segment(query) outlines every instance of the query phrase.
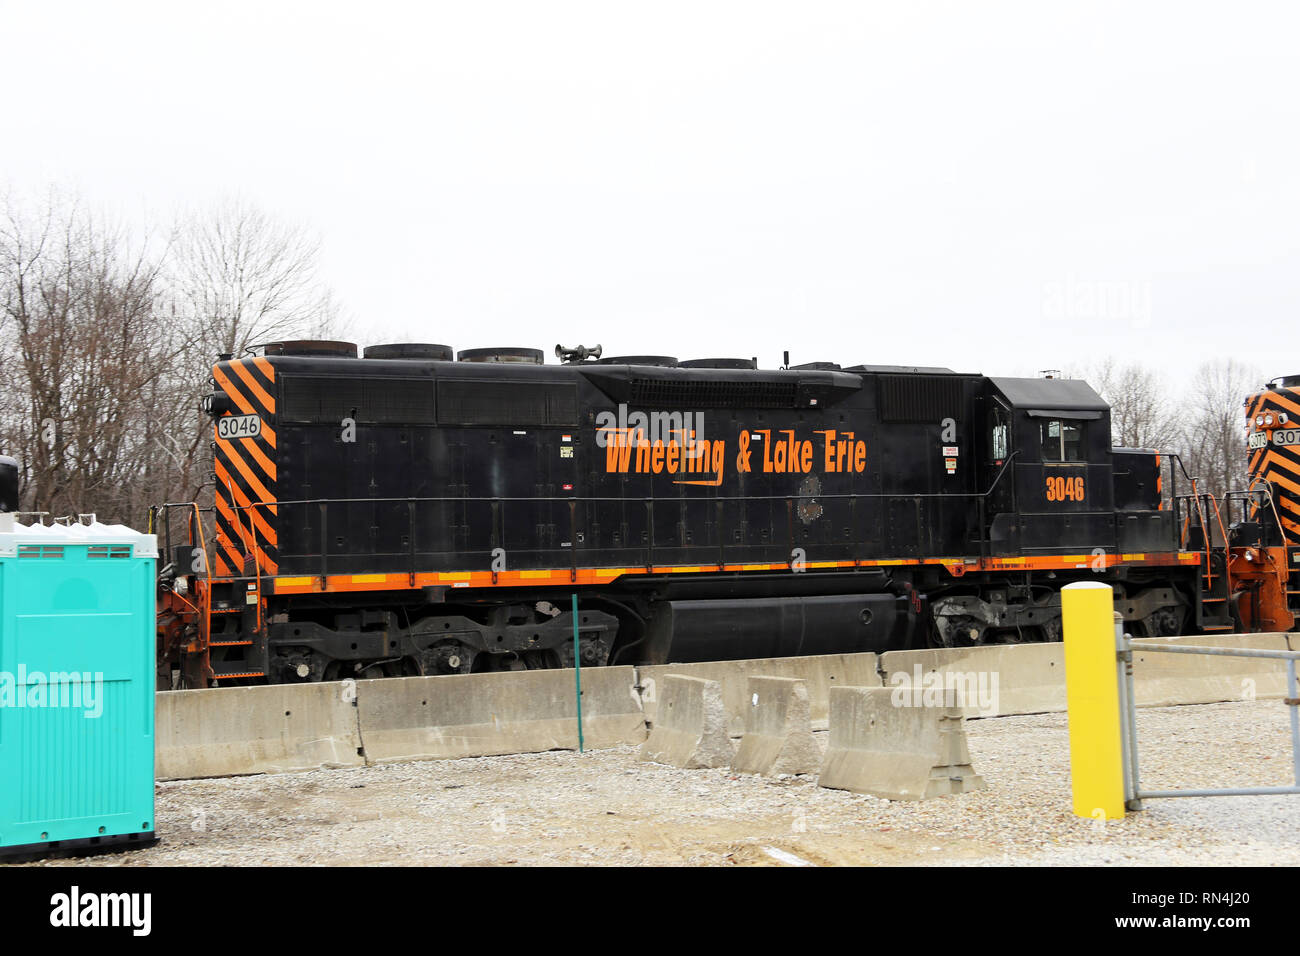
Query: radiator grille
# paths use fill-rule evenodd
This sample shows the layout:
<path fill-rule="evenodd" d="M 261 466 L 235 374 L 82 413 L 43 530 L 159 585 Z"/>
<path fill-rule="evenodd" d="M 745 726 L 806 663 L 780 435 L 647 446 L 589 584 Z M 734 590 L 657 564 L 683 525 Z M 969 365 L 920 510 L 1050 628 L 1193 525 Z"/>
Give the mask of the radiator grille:
<path fill-rule="evenodd" d="M 577 424 L 577 394 L 575 385 L 492 381 L 440 381 L 438 385 L 438 423 L 449 425 L 496 425 L 505 427 L 539 425 L 573 426 Z"/>
<path fill-rule="evenodd" d="M 634 406 L 651 407 L 710 408 L 790 408 L 796 405 L 797 384 L 794 380 L 788 381 L 764 382 L 668 380 L 633 378 L 631 382 L 631 402 Z"/>
<path fill-rule="evenodd" d="M 881 420 L 887 423 L 940 423 L 944 418 L 962 419 L 962 384 L 959 378 L 929 375 L 881 375 L 879 381 L 879 401 Z"/>
<path fill-rule="evenodd" d="M 369 380 L 365 379 L 297 376 L 285 376 L 283 383 L 283 402 L 279 417 L 285 421 L 335 424 L 349 417 L 362 424 L 428 424 L 434 421 L 434 394 L 433 381 L 426 379 Z"/>

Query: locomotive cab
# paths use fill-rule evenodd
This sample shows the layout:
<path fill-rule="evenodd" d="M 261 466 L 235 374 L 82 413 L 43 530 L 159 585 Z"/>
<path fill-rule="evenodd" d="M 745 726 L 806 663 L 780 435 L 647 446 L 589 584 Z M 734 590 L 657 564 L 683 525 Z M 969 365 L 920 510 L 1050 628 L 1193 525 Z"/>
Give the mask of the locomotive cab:
<path fill-rule="evenodd" d="M 1084 381 L 1064 379 L 992 378 L 990 382 L 987 472 L 992 489 L 988 499 L 989 533 L 994 554 L 1044 554 L 1075 550 L 1088 553 L 1100 545 L 1108 551 L 1115 546 L 1109 405 Z"/>

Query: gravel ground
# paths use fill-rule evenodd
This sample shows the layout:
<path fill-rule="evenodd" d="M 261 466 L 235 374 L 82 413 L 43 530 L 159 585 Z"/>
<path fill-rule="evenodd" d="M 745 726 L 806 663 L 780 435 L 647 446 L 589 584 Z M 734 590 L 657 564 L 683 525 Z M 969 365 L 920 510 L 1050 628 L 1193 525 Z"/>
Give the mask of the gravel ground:
<path fill-rule="evenodd" d="M 819 788 L 812 776 L 770 780 L 717 770 L 686 771 L 638 761 L 637 748 L 417 762 L 359 769 L 160 783 L 157 787 L 158 846 L 130 853 L 57 861 L 58 865 L 120 866 L 177 865 L 818 865 L 1298 865 L 1300 856 L 1300 796 L 1149 800 L 1146 810 L 1106 823 L 1077 819 L 1070 812 L 1066 716 L 1056 714 L 968 721 L 972 762 L 989 786 L 983 791 L 911 804 Z M 1286 707 L 1275 700 L 1141 710 L 1142 784 L 1149 788 L 1292 784 Z"/>

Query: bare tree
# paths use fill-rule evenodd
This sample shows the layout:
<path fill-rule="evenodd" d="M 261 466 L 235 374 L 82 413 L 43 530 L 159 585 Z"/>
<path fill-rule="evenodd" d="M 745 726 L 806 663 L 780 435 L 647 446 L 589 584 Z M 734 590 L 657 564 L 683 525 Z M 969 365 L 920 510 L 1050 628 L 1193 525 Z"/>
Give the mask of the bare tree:
<path fill-rule="evenodd" d="M 25 507 L 58 513 L 94 511 L 112 519 L 137 523 L 143 518 L 143 496 L 159 491 L 138 481 L 148 459 L 153 430 L 170 426 L 168 381 L 179 350 L 174 336 L 154 320 L 160 288 L 161 257 L 144 244 L 132 244 L 121 228 L 97 218 L 78 205 L 51 197 L 35 216 L 7 197 L 0 232 L 0 308 L 7 319 L 0 342 L 8 384 L 15 395 L 0 412 L 0 435 L 22 461 Z"/>
<path fill-rule="evenodd" d="M 173 274 L 178 297 L 187 307 L 196 344 L 206 351 L 205 361 L 218 353 L 240 354 L 252 345 L 284 338 L 321 336 L 339 324 L 339 310 L 330 292 L 316 277 L 320 242 L 300 227 L 278 223 L 243 200 L 229 200 L 202 215 L 192 215 L 181 225 L 174 253 Z"/>
<path fill-rule="evenodd" d="M 1117 447 L 1136 448 L 1149 448 L 1162 451 L 1174 450 L 1179 441 L 1179 430 L 1168 388 L 1156 372 L 1137 363 L 1118 365 L 1112 357 L 1089 372 L 1087 378 L 1111 407 L 1112 444 Z"/>
<path fill-rule="evenodd" d="M 342 313 L 331 291 L 318 277 L 319 240 L 299 226 L 281 224 L 243 199 L 229 199 L 204 212 L 188 215 L 178 228 L 170 269 L 176 323 L 183 329 L 188 343 L 180 366 L 190 385 L 182 401 L 193 414 L 193 424 L 185 438 L 171 438 L 167 449 L 160 449 L 192 476 L 192 484 L 182 500 L 207 500 L 212 490 L 206 486 L 212 469 L 210 421 L 196 411 L 207 390 L 212 364 L 219 354 L 241 355 L 254 346 L 277 340 L 333 337 L 344 334 Z"/>
<path fill-rule="evenodd" d="M 1222 359 L 1202 365 L 1198 370 L 1182 405 L 1188 410 L 1181 437 L 1181 452 L 1188 471 L 1199 479 L 1198 490 L 1220 496 L 1226 491 L 1244 489 L 1248 484 L 1247 434 L 1243 403 L 1247 396 L 1262 380 L 1259 370 L 1230 359 Z"/>
<path fill-rule="evenodd" d="M 240 353 L 254 343 L 277 338 L 321 337 L 332 334 L 340 313 L 328 291 L 316 278 L 317 244 L 299 229 L 281 226 L 246 204 L 231 203 L 206 217 L 191 217 L 163 242 L 147 235 L 141 242 L 119 226 L 52 192 L 42 204 L 24 204 L 6 193 L 0 203 L 0 447 L 20 458 L 23 507 L 60 514 L 94 511 L 105 519 L 143 526 L 148 505 L 168 500 L 203 500 L 211 468 L 211 422 L 198 411 L 215 355 L 223 352 Z"/>

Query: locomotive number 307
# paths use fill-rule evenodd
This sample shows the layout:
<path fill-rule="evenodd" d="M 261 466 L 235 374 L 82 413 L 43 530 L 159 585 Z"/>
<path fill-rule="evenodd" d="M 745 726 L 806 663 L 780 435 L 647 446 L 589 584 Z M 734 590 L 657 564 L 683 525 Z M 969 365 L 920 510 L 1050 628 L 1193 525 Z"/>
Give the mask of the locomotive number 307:
<path fill-rule="evenodd" d="M 1085 493 L 1084 477 L 1060 477 L 1046 476 L 1046 495 L 1048 501 L 1083 501 Z"/>

